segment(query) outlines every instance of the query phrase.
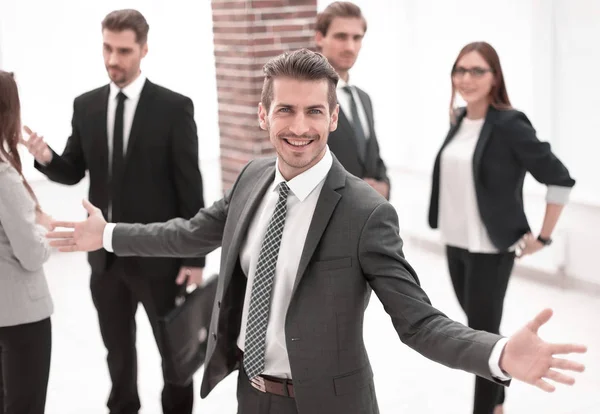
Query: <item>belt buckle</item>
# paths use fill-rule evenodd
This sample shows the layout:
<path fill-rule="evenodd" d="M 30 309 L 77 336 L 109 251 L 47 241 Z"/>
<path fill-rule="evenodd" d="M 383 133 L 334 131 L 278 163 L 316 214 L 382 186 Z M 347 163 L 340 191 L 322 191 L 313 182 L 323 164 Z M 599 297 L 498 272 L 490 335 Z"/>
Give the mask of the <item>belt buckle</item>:
<path fill-rule="evenodd" d="M 264 378 L 261 376 L 256 376 L 250 380 L 252 387 L 264 393 L 266 393 L 266 389 L 265 382 Z"/>

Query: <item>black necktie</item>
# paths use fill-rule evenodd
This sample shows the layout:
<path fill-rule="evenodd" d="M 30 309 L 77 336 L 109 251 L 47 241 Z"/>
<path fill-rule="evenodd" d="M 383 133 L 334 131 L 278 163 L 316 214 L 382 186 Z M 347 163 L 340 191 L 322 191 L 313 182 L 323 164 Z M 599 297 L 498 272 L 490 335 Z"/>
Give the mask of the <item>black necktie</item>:
<path fill-rule="evenodd" d="M 120 91 L 117 96 L 118 102 L 115 114 L 113 136 L 112 162 L 111 169 L 111 221 L 115 222 L 121 220 L 121 200 L 122 196 L 121 192 L 122 186 L 124 166 L 123 142 L 124 124 L 124 101 L 128 98 Z"/>
<path fill-rule="evenodd" d="M 360 118 L 356 101 L 355 101 L 351 86 L 346 85 L 342 89 L 350 96 L 350 105 L 352 121 L 351 122 L 356 140 L 358 151 L 360 158 L 364 160 L 366 152 L 366 146 L 367 142 L 362 123 Z"/>

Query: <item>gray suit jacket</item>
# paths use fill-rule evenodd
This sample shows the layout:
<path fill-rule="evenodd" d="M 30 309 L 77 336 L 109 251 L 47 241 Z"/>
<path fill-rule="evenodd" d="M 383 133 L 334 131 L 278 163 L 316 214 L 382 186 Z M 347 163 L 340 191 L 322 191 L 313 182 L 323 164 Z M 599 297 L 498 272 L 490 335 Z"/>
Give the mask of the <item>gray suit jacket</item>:
<path fill-rule="evenodd" d="M 346 172 L 336 158 L 321 192 L 302 253 L 293 294 L 286 318 L 286 341 L 299 413 L 321 414 L 342 413 L 378 413 L 371 368 L 363 341 L 363 317 L 372 289 L 378 295 L 403 342 L 432 360 L 491 379 L 488 360 L 498 335 L 473 330 L 449 319 L 431 305 L 414 271 L 404 258 L 395 209 L 363 181 Z M 240 247 L 262 197 L 274 178 L 274 159 L 253 161 L 247 165 L 225 197 L 189 220 L 177 219 L 161 224 L 140 225 L 118 224 L 113 232 L 113 248 L 118 255 L 173 256 L 202 256 L 222 245 L 221 270 L 214 307 L 201 396 L 206 396 L 221 380 L 238 367 L 236 339 L 239 333 L 246 281 L 239 264 Z"/>
<path fill-rule="evenodd" d="M 50 255 L 50 248 L 44 235 L 45 229 L 35 224 L 35 203 L 23 184 L 21 178 L 16 170 L 5 161 L 0 160 L 0 327 L 11 326 L 39 321 L 49 317 L 53 311 L 53 305 L 44 274 L 43 265 Z"/>
<path fill-rule="evenodd" d="M 340 108 L 338 125 L 337 129 L 329 133 L 328 144 L 330 149 L 347 171 L 360 178 L 372 178 L 385 182 L 390 186 L 390 180 L 388 176 L 386 166 L 381 156 L 375 128 L 373 108 L 371 100 L 368 94 L 360 88 L 356 87 L 359 97 L 367 115 L 370 137 L 367 142 L 366 152 L 363 158 L 360 154 L 357 145 L 357 139 L 352 126 L 349 120 L 341 108 Z"/>

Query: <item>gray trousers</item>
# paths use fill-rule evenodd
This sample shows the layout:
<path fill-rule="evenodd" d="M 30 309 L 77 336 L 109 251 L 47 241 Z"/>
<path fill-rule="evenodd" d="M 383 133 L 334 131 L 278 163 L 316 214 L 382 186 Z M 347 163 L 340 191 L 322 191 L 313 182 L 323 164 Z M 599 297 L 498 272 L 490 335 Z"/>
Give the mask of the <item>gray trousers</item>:
<path fill-rule="evenodd" d="M 242 368 L 240 368 L 237 387 L 238 410 L 237 414 L 298 414 L 294 398 L 286 397 L 268 393 L 264 393 L 252 387 L 250 381 Z"/>

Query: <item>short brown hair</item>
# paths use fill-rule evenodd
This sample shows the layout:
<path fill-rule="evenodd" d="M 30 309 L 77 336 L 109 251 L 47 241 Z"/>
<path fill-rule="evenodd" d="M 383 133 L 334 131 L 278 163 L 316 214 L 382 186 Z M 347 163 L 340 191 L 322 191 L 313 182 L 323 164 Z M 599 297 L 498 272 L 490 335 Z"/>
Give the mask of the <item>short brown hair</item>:
<path fill-rule="evenodd" d="M 122 10 L 115 10 L 107 15 L 102 22 L 102 30 L 107 30 L 115 32 L 120 32 L 126 30 L 132 30 L 136 36 L 136 42 L 141 45 L 144 45 L 147 41 L 149 26 L 144 16 L 139 11 L 132 9 L 124 9 Z"/>
<path fill-rule="evenodd" d="M 316 22 L 316 30 L 326 36 L 329 28 L 332 22 L 336 17 L 347 18 L 357 18 L 362 19 L 365 34 L 367 30 L 367 24 L 366 20 L 362 14 L 360 7 L 351 2 L 337 1 L 324 8 L 323 12 L 318 14 Z"/>
<path fill-rule="evenodd" d="M 273 96 L 273 80 L 278 77 L 286 77 L 301 80 L 311 81 L 328 80 L 328 100 L 330 112 L 334 109 L 337 104 L 337 100 L 336 89 L 339 78 L 338 74 L 325 57 L 320 53 L 304 49 L 299 50 L 285 53 L 272 59 L 265 64 L 263 70 L 265 75 L 261 97 L 261 102 L 267 111 L 269 110 Z"/>

